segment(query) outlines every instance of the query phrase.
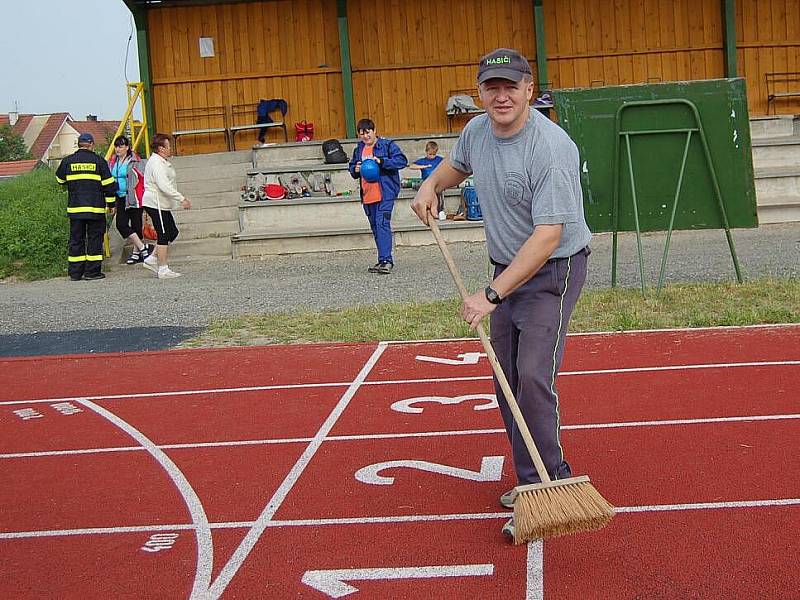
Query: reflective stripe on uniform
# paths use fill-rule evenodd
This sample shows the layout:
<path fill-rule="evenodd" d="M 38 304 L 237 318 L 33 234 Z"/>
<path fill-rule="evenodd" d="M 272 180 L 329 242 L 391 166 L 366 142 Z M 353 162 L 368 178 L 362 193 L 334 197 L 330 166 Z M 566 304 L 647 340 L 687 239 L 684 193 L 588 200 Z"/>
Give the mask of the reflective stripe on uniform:
<path fill-rule="evenodd" d="M 86 255 L 85 258 L 88 261 L 102 261 L 104 257 L 103 256 L 102 254 L 98 255 Z"/>
<path fill-rule="evenodd" d="M 116 200 L 115 197 L 111 196 L 113 197 L 105 197 L 106 202 L 109 204 L 114 204 Z"/>
<path fill-rule="evenodd" d="M 114 182 L 114 176 L 110 177 L 101 181 L 101 185 L 105 186 L 110 184 Z"/>
<path fill-rule="evenodd" d="M 83 173 L 81 174 L 72 174 L 66 176 L 66 181 L 85 180 L 92 180 L 101 181 L 101 176 L 94 174 Z"/>
<path fill-rule="evenodd" d="M 84 213 L 105 214 L 106 210 L 106 207 L 100 207 L 80 206 L 78 207 L 68 207 L 67 210 L 68 214 Z"/>
<path fill-rule="evenodd" d="M 66 183 L 66 180 L 62 179 L 57 176 L 56 175 L 56 180 L 59 184 L 63 184 Z"/>
<path fill-rule="evenodd" d="M 68 258 L 68 262 L 83 262 L 88 259 L 87 258 L 84 254 L 80 256 L 69 256 Z"/>

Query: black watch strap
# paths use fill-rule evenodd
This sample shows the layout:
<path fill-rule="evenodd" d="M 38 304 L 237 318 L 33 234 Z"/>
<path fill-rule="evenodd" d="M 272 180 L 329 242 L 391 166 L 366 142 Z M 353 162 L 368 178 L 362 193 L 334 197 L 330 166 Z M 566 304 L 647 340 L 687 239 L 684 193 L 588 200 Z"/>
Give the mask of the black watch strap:
<path fill-rule="evenodd" d="M 501 303 L 503 299 L 499 295 L 490 285 L 485 288 L 485 295 L 487 300 L 491 303 L 497 305 Z"/>

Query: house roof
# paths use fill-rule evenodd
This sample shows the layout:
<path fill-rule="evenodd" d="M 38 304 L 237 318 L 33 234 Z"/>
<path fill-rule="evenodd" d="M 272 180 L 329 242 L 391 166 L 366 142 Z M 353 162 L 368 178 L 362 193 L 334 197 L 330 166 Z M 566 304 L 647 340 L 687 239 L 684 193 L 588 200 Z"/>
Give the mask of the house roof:
<path fill-rule="evenodd" d="M 37 138 L 33 143 L 30 150 L 33 156 L 38 159 L 42 158 L 61 129 L 64 123 L 69 117 L 69 113 L 64 112 L 60 113 L 54 113 L 50 115 L 48 119 Z"/>
<path fill-rule="evenodd" d="M 107 138 L 115 133 L 121 121 L 77 121 L 71 120 L 70 125 L 79 133 L 90 133 L 93 137 L 96 144 L 103 144 Z"/>
<path fill-rule="evenodd" d="M 16 123 L 12 127 L 13 132 L 21 136 L 27 128 L 31 121 L 35 115 L 31 114 L 20 114 Z M 0 126 L 9 124 L 10 120 L 8 114 L 0 114 Z"/>
<path fill-rule="evenodd" d="M 28 160 L 4 162 L 0 162 L 0 177 L 11 177 L 30 172 L 36 167 L 39 162 L 36 158 L 32 160 Z"/>

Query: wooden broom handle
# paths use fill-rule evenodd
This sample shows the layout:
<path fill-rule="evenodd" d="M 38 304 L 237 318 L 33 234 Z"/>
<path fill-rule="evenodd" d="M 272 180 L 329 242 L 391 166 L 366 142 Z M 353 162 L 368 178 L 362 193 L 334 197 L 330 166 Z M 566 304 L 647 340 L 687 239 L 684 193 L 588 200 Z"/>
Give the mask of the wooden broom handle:
<path fill-rule="evenodd" d="M 476 329 L 498 382 L 508 403 L 517 426 L 522 436 L 540 479 L 544 484 L 551 481 L 531 434 L 522 414 L 506 377 L 482 325 L 479 321 Z M 434 215 L 429 215 L 429 226 L 437 243 L 462 299 L 466 300 L 468 294 L 463 282 L 459 271 L 443 239 Z"/>

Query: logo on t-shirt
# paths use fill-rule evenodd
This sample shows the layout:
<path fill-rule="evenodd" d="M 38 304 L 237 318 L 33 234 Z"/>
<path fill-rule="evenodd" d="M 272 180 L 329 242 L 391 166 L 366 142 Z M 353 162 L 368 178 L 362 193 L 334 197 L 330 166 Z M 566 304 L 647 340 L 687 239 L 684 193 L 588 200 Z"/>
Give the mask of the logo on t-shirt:
<path fill-rule="evenodd" d="M 506 202 L 509 206 L 515 206 L 523 202 L 525 195 L 525 186 L 522 174 L 510 172 L 506 174 L 507 178 L 504 187 L 504 195 Z"/>

